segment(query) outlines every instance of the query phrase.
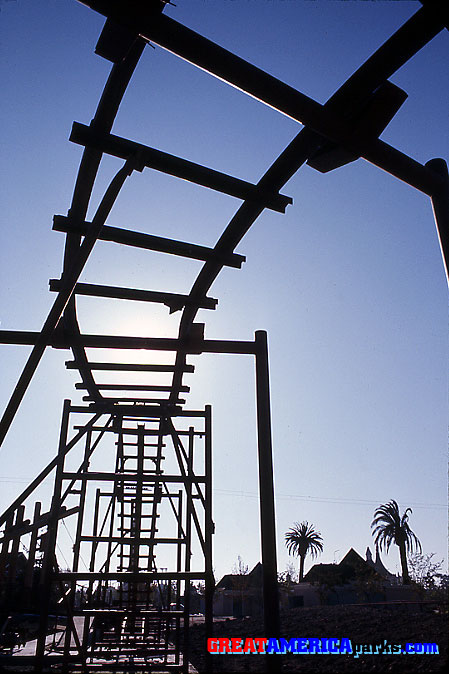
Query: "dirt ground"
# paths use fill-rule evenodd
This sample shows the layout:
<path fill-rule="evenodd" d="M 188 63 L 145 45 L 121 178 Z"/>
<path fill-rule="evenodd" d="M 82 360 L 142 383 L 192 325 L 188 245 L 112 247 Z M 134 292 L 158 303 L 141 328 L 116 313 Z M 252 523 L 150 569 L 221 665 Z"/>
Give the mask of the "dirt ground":
<path fill-rule="evenodd" d="M 291 609 L 281 615 L 281 638 L 350 638 L 354 654 L 293 654 L 269 656 L 276 662 L 282 659 L 282 672 L 318 673 L 375 672 L 399 674 L 411 672 L 447 672 L 448 658 L 448 628 L 449 624 L 447 610 L 437 609 L 433 606 L 381 605 L 377 606 L 347 605 Z M 212 655 L 214 672 L 265 672 L 267 655 L 235 655 Z M 379 654 L 354 656 L 358 644 L 381 644 L 385 649 L 385 641 L 389 644 L 400 644 L 403 648 L 406 643 L 437 643 L 439 650 L 438 655 Z M 264 634 L 263 621 L 254 618 L 238 619 L 214 623 L 214 637 L 241 637 L 274 636 Z M 191 646 L 190 661 L 200 673 L 207 673 L 204 654 L 205 625 L 196 625 L 191 628 Z"/>

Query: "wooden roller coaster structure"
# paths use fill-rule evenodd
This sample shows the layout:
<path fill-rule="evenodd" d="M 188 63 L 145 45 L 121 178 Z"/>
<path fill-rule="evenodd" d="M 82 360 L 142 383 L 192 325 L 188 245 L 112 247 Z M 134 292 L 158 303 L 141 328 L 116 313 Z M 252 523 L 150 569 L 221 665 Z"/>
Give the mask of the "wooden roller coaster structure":
<path fill-rule="evenodd" d="M 446 271 L 449 251 L 449 183 L 447 167 L 443 159 L 433 159 L 423 165 L 378 138 L 408 95 L 388 79 L 448 24 L 448 14 L 442 3 L 428 1 L 361 66 L 324 105 L 298 91 L 163 14 L 165 0 L 84 0 L 84 4 L 107 18 L 95 52 L 114 64 L 89 127 L 75 122 L 69 140 L 84 147 L 71 205 L 66 216 L 55 215 L 53 229 L 66 234 L 62 278 L 49 282 L 56 299 L 40 332 L 0 331 L 0 343 L 32 345 L 31 353 L 0 422 L 0 442 L 4 439 L 46 348 L 71 349 L 74 358 L 65 365 L 79 371 L 85 406 L 65 400 L 57 455 L 1 516 L 0 573 L 2 610 L 12 619 L 34 592 L 39 612 L 34 653 L 2 654 L 2 665 L 33 666 L 35 671 L 149 671 L 189 671 L 190 584 L 203 581 L 206 634 L 213 635 L 212 504 L 212 456 L 211 407 L 189 411 L 180 395 L 189 391 L 182 379 L 195 368 L 187 362 L 189 354 L 217 353 L 250 354 L 255 358 L 261 546 L 265 631 L 268 636 L 279 635 L 279 620 L 267 340 L 266 332 L 257 331 L 253 341 L 209 340 L 204 337 L 204 324 L 194 322 L 199 309 L 215 310 L 217 301 L 206 294 L 224 266 L 240 268 L 245 258 L 233 251 L 266 207 L 282 213 L 292 200 L 279 191 L 304 163 L 324 173 L 362 157 L 431 197 Z M 112 134 L 113 123 L 129 82 L 147 43 L 157 44 L 304 125 L 256 185 Z M 213 248 L 107 225 L 107 219 L 124 183 L 133 172 L 152 168 L 240 199 L 242 203 Z M 80 283 L 79 278 L 98 239 L 204 262 L 191 290 L 184 294 Z M 172 312 L 181 311 L 177 338 L 167 338 L 84 334 L 77 323 L 76 295 L 162 303 Z M 122 158 L 125 163 L 110 182 L 91 222 L 85 219 L 103 155 Z M 171 364 L 118 362 L 113 356 L 115 349 L 165 351 L 174 355 Z M 69 520 L 74 534 L 72 569 L 61 571 L 56 556 L 58 529 Z M 170 384 L 101 383 L 98 373 L 136 373 L 170 376 Z M 37 501 L 32 517 L 25 518 L 25 503 L 48 476 L 54 476 L 53 496 L 49 510 L 43 513 Z M 27 540 L 28 555 L 19 590 L 16 582 L 20 540 Z M 100 362 L 89 360 L 85 349 L 107 349 L 111 359 Z M 157 551 L 170 549 L 171 569 L 158 567 Z M 110 465 L 96 461 L 99 447 L 110 444 Z M 200 548 L 203 565 L 193 568 L 191 562 L 193 544 Z M 267 670 L 277 671 L 280 659 L 267 657 Z M 89 558 L 88 571 L 79 571 L 82 554 Z M 60 615 L 55 614 L 54 596 L 59 597 Z M 36 582 L 36 557 L 41 561 Z"/>

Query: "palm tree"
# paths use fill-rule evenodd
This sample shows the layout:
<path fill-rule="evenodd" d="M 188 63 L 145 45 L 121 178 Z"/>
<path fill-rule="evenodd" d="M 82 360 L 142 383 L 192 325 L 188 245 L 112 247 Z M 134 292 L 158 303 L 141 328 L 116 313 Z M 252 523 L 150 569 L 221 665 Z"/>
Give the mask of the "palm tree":
<path fill-rule="evenodd" d="M 285 543 L 290 555 L 291 554 L 299 556 L 300 560 L 299 577 L 299 582 L 303 582 L 304 570 L 304 564 L 305 558 L 309 553 L 312 558 L 316 557 L 323 549 L 322 537 L 320 533 L 316 531 L 306 520 L 299 525 L 296 521 L 285 535 Z"/>
<path fill-rule="evenodd" d="M 375 538 L 375 543 L 382 551 L 383 547 L 387 553 L 392 542 L 399 548 L 402 571 L 403 584 L 410 584 L 410 580 L 407 563 L 407 553 L 411 552 L 415 549 L 421 553 L 421 544 L 417 537 L 408 525 L 408 512 L 412 513 L 412 508 L 407 508 L 401 517 L 399 507 L 396 501 L 392 500 L 386 504 L 379 506 L 374 513 L 374 518 L 371 524 L 372 534 Z"/>

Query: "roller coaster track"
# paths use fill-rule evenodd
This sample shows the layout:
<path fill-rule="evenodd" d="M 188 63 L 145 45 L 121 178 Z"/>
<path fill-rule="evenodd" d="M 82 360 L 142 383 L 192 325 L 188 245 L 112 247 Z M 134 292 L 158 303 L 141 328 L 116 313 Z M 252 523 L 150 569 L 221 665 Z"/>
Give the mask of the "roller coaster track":
<path fill-rule="evenodd" d="M 407 94 L 388 80 L 393 74 L 449 24 L 447 12 L 440 3 L 428 1 L 347 80 L 325 104 L 321 104 L 163 14 L 165 0 L 132 1 L 87 0 L 83 3 L 107 18 L 95 52 L 114 63 L 90 126 L 74 122 L 69 140 L 84 147 L 71 204 L 66 216 L 55 215 L 53 229 L 67 234 L 61 279 L 50 281 L 50 288 L 57 296 L 40 332 L 0 331 L 1 343 L 32 345 L 32 350 L 0 422 L 0 443 L 4 439 L 47 346 L 72 350 L 74 359 L 65 365 L 79 371 L 81 382 L 75 388 L 85 390 L 92 430 L 101 415 L 110 415 L 110 419 L 158 420 L 159 425 L 171 424 L 174 417 L 188 416 L 181 394 L 189 392 L 182 379 L 195 368 L 186 361 L 189 354 L 214 353 L 250 353 L 259 358 L 258 402 L 259 406 L 259 444 L 270 431 L 267 364 L 265 333 L 257 333 L 254 343 L 204 339 L 204 324 L 194 323 L 199 309 L 214 310 L 218 301 L 206 295 L 224 267 L 241 268 L 245 258 L 235 253 L 236 247 L 266 208 L 283 213 L 292 200 L 279 192 L 285 184 L 305 163 L 324 174 L 361 157 L 431 197 L 445 266 L 448 270 L 449 230 L 449 180 L 445 161 L 435 158 L 423 165 L 378 138 L 407 98 Z M 126 90 L 147 43 L 160 46 L 298 122 L 303 127 L 255 185 L 251 183 L 113 134 L 113 125 Z M 213 248 L 110 226 L 106 222 L 126 180 L 135 172 L 150 168 L 241 199 L 241 204 Z M 202 261 L 203 265 L 191 288 L 183 294 L 82 283 L 78 281 L 95 244 L 100 240 Z M 170 313 L 181 311 L 177 338 L 161 338 L 83 334 L 77 318 L 76 295 L 166 304 Z M 271 529 L 263 551 L 265 613 L 271 635 L 279 629 L 273 580 L 277 558 L 270 552 L 274 539 L 274 513 L 272 509 L 271 443 L 261 451 L 266 458 L 265 475 L 261 479 L 261 504 L 268 509 L 261 526 Z M 123 363 L 113 359 L 100 363 L 88 359 L 87 348 L 169 351 L 175 354 L 172 364 Z M 101 161 L 106 154 L 125 161 L 110 183 L 90 223 L 86 218 Z M 170 372 L 171 384 L 102 383 L 96 372 Z M 18 527 L 17 513 L 38 482 L 60 464 L 56 458 L 37 480 L 2 515 L 0 523 Z M 171 433 L 177 453 L 185 452 L 173 427 L 155 432 L 160 437 Z M 133 491 L 133 501 L 144 500 L 141 480 L 139 495 Z M 136 433 L 143 436 L 145 428 L 137 425 Z M 117 474 L 122 475 L 124 462 L 116 467 Z M 116 431 L 123 442 L 124 426 Z M 111 396 L 104 392 L 111 390 L 124 392 Z M 134 526 L 132 536 L 139 537 L 139 528 Z M 156 504 L 148 517 L 156 517 Z M 190 466 L 181 456 L 179 465 Z M 158 501 L 153 490 L 151 503 Z M 74 413 L 83 409 L 69 408 Z"/>

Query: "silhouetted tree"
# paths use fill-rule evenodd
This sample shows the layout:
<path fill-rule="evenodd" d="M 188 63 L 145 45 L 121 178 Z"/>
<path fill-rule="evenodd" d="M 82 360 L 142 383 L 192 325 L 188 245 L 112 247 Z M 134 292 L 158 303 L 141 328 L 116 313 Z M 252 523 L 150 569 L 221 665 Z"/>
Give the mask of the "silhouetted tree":
<path fill-rule="evenodd" d="M 305 558 L 309 553 L 312 558 L 316 557 L 323 549 L 322 537 L 320 533 L 315 530 L 306 520 L 299 525 L 296 521 L 285 535 L 285 543 L 289 553 L 300 557 L 299 577 L 299 582 L 303 582 L 304 570 L 304 564 Z"/>
<path fill-rule="evenodd" d="M 440 589 L 441 581 L 445 576 L 441 572 L 444 560 L 437 562 L 434 561 L 435 553 L 422 554 L 420 553 L 415 553 L 408 556 L 408 564 L 410 571 L 411 580 L 422 590 L 423 594 L 427 592 L 435 594 L 435 590 Z"/>
<path fill-rule="evenodd" d="M 232 585 L 234 589 L 240 593 L 240 605 L 238 606 L 237 613 L 233 613 L 239 617 L 243 614 L 245 596 L 247 592 L 250 583 L 249 568 L 247 564 L 245 564 L 241 556 L 239 554 L 237 561 L 232 568 Z"/>
<path fill-rule="evenodd" d="M 232 574 L 234 575 L 243 576 L 248 574 L 249 572 L 249 568 L 247 564 L 245 564 L 241 556 L 239 555 L 238 554 L 237 562 L 233 564 L 232 570 Z"/>
<path fill-rule="evenodd" d="M 375 538 L 375 543 L 379 545 L 379 548 L 388 551 L 392 543 L 398 546 L 400 555 L 402 571 L 403 584 L 410 584 L 407 561 L 407 553 L 411 552 L 415 549 L 421 552 L 421 545 L 417 537 L 408 525 L 408 512 L 412 512 L 412 508 L 407 508 L 401 517 L 399 507 L 396 501 L 392 500 L 386 504 L 379 506 L 374 513 L 374 518 L 371 524 L 372 534 Z"/>

